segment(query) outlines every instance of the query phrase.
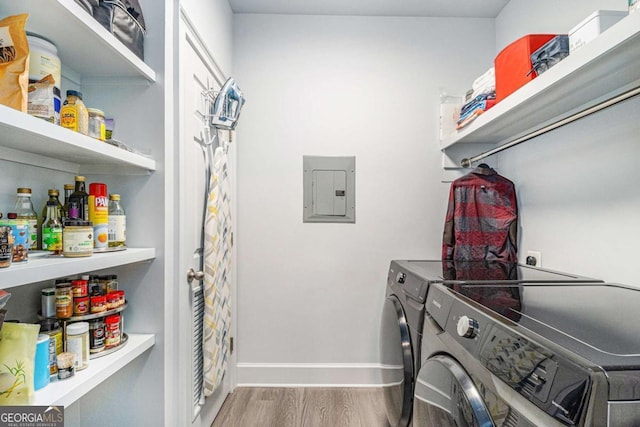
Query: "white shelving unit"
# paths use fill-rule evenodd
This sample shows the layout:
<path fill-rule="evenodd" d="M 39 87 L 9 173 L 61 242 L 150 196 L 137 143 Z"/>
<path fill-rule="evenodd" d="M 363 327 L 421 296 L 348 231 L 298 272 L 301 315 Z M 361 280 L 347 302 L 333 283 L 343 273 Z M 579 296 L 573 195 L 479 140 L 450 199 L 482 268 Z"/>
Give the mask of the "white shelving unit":
<path fill-rule="evenodd" d="M 72 0 L 1 0 L 0 5 L 0 17 L 28 12 L 27 30 L 54 40 L 63 63 L 63 76 L 67 71 L 76 84 L 106 80 L 118 82 L 140 81 L 156 91 L 156 73 Z M 143 155 L 125 150 L 63 128 L 4 106 L 0 105 L 0 160 L 76 175 L 151 175 L 156 169 L 156 161 Z M 104 269 L 151 261 L 156 257 L 156 248 L 130 248 L 123 251 L 94 254 L 90 257 L 72 258 L 41 256 L 30 257 L 28 263 L 12 265 L 0 271 L 0 288 L 15 288 L 32 283 Z M 88 368 L 75 374 L 71 379 L 53 382 L 35 394 L 34 405 L 72 405 L 111 376 L 155 345 L 155 334 L 133 333 L 127 330 L 128 341 L 123 347 L 112 353 L 90 361 Z M 4 175 L 4 179 L 20 183 L 20 177 Z M 128 100 L 122 99 L 125 108 Z M 46 177 L 45 171 L 39 176 Z M 140 288 L 148 283 L 140 283 Z M 137 196 L 134 190 L 130 195 Z"/>
<path fill-rule="evenodd" d="M 96 21 L 80 6 L 72 0 L 21 0 L 19 1 L 4 1 L 0 7 L 0 12 L 3 16 L 16 14 L 29 13 L 29 17 L 27 21 L 27 30 L 43 35 L 54 40 L 64 40 L 64 44 L 60 43 L 56 45 L 59 57 L 64 58 L 63 66 L 68 67 L 83 76 L 100 77 L 143 77 L 150 82 L 156 82 L 156 73 Z"/>
<path fill-rule="evenodd" d="M 157 168 L 154 160 L 64 128 L 5 106 L 0 104 L 0 153 L 3 159 L 77 174 L 99 173 L 118 174 L 147 174 Z"/>
<path fill-rule="evenodd" d="M 509 141 L 539 129 L 632 88 L 640 85 L 640 12 L 630 15 L 538 77 L 525 85 L 487 111 L 467 127 L 441 142 L 441 147 L 443 151 L 456 145 L 465 146 L 468 150 L 468 144 L 496 144 Z"/>
<path fill-rule="evenodd" d="M 72 378 L 61 380 L 51 376 L 52 382 L 40 390 L 36 391 L 33 405 L 55 405 L 68 406 L 75 402 L 95 387 L 149 349 L 155 344 L 155 336 L 151 334 L 128 334 L 128 341 L 122 348 L 106 356 L 90 360 L 89 365 L 86 369 L 76 372 Z"/>
<path fill-rule="evenodd" d="M 58 257 L 33 257 L 24 263 L 14 263 L 9 268 L 0 270 L 0 289 L 23 285 L 50 279 L 54 277 L 51 272 L 55 271 L 55 277 L 63 277 L 139 262 L 149 261 L 155 258 L 155 248 L 128 248 L 123 251 L 103 253 L 96 253 L 89 257 L 72 258 Z"/>

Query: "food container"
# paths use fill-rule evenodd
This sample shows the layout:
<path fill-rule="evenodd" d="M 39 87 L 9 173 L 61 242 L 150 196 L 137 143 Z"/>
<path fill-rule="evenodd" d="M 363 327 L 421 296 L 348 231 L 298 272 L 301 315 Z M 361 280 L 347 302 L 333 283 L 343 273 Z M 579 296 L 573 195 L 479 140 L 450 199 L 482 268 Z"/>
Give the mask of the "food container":
<path fill-rule="evenodd" d="M 56 309 L 55 288 L 46 288 L 41 290 L 41 310 L 43 318 L 50 318 L 56 316 Z"/>
<path fill-rule="evenodd" d="M 66 331 L 66 347 L 67 351 L 73 353 L 75 356 L 74 368 L 78 371 L 88 367 L 89 359 L 89 324 L 86 322 L 80 322 L 76 323 L 67 324 Z"/>
<path fill-rule="evenodd" d="M 67 319 L 73 316 L 73 304 L 72 285 L 69 283 L 60 283 L 56 285 L 56 297 L 56 316 L 61 319 Z"/>
<path fill-rule="evenodd" d="M 117 314 L 109 316 L 105 317 L 105 339 L 104 341 L 106 349 L 115 347 L 119 345 L 121 341 L 121 335 L 120 324 L 121 316 Z"/>
<path fill-rule="evenodd" d="M 73 302 L 73 312 L 74 316 L 81 316 L 89 314 L 90 309 L 89 296 L 75 297 L 74 295 Z"/>
<path fill-rule="evenodd" d="M 88 108 L 89 120 L 89 136 L 104 141 L 106 138 L 105 117 L 104 112 L 98 109 Z"/>
<path fill-rule="evenodd" d="M 74 298 L 88 296 L 88 280 L 79 279 L 77 280 L 73 280 L 72 282 L 72 286 L 73 294 Z"/>
<path fill-rule="evenodd" d="M 97 295 L 95 296 L 91 296 L 90 299 L 90 309 L 91 313 L 99 313 L 104 312 L 108 309 L 107 308 L 106 296 L 101 295 Z"/>
<path fill-rule="evenodd" d="M 105 349 L 105 322 L 103 318 L 99 318 L 89 322 L 89 327 L 90 353 L 97 353 Z"/>
<path fill-rule="evenodd" d="M 69 378 L 73 376 L 75 371 L 74 367 L 75 363 L 75 354 L 71 352 L 62 352 L 56 356 L 57 364 L 57 368 L 58 378 L 60 380 Z"/>
<path fill-rule="evenodd" d="M 50 374 L 54 375 L 58 372 L 58 368 L 56 360 L 57 355 L 63 352 L 63 339 L 62 328 L 57 320 L 53 319 L 45 319 L 41 322 L 40 332 L 49 335 L 49 356 Z"/>
<path fill-rule="evenodd" d="M 13 239 L 11 227 L 7 226 L 0 226 L 0 268 L 6 268 L 10 266 L 12 261 L 13 253 Z"/>
<path fill-rule="evenodd" d="M 603 32 L 628 15 L 628 11 L 602 10 L 598 10 L 590 15 L 574 27 L 569 32 L 569 49 L 572 54 L 578 49 L 594 39 Z"/>
<path fill-rule="evenodd" d="M 93 226 L 91 222 L 79 220 L 69 220 L 64 222 L 63 237 L 63 255 L 66 257 L 84 257 L 93 255 Z"/>

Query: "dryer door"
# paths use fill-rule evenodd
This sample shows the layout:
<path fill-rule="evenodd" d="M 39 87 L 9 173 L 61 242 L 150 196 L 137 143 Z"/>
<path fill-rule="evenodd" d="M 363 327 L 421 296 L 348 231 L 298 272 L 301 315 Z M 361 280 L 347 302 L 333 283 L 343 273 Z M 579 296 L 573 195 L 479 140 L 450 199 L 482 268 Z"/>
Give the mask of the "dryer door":
<path fill-rule="evenodd" d="M 394 427 L 404 427 L 409 424 L 413 397 L 413 383 L 414 373 L 412 349 L 406 317 L 400 301 L 395 295 L 390 295 L 385 301 L 382 317 L 380 337 L 381 372 L 387 417 L 390 425 Z"/>
<path fill-rule="evenodd" d="M 440 355 L 428 359 L 423 365 L 417 378 L 413 411 L 413 427 L 494 427 L 493 421 L 481 396 L 470 377 L 460 365 L 450 357 Z"/>

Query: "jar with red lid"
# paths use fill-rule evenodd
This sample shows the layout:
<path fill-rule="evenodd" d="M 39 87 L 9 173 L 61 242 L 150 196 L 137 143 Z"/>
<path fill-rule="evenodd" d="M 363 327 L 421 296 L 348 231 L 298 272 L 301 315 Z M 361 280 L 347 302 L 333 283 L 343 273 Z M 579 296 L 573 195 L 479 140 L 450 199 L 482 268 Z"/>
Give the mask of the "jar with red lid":
<path fill-rule="evenodd" d="M 104 340 L 105 348 L 110 348 L 115 347 L 119 345 L 121 341 L 121 337 L 120 322 L 121 318 L 119 314 L 108 316 L 105 319 L 105 338 Z"/>
<path fill-rule="evenodd" d="M 73 280 L 72 282 L 73 296 L 76 297 L 83 297 L 88 295 L 88 281 L 86 280 L 79 279 L 77 280 Z"/>
<path fill-rule="evenodd" d="M 109 292 L 106 296 L 106 302 L 107 310 L 111 310 L 115 309 L 119 307 L 120 295 L 117 291 L 111 291 L 113 292 Z"/>
<path fill-rule="evenodd" d="M 74 316 L 80 316 L 84 315 L 89 314 L 90 310 L 90 302 L 88 296 L 83 296 L 79 297 L 73 297 L 73 312 Z"/>
<path fill-rule="evenodd" d="M 94 296 L 90 296 L 90 309 L 91 313 L 99 313 L 104 312 L 108 309 L 107 308 L 106 296 L 98 295 Z"/>
<path fill-rule="evenodd" d="M 118 301 L 118 305 L 119 307 L 124 306 L 126 300 L 125 299 L 125 291 L 123 290 L 118 290 L 115 292 L 117 292 L 119 297 Z"/>

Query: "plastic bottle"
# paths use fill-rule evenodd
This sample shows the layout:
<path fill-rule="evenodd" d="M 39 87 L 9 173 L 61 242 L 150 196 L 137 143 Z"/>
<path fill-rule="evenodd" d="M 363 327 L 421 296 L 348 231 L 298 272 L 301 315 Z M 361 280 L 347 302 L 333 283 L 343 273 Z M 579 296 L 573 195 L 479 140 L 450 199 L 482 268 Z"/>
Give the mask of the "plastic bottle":
<path fill-rule="evenodd" d="M 126 245 L 126 216 L 125 211 L 120 202 L 120 194 L 109 194 L 108 221 L 108 247 L 121 247 Z"/>
<path fill-rule="evenodd" d="M 83 102 L 81 92 L 72 90 L 67 90 L 67 96 L 61 108 L 60 115 L 60 122 L 61 126 L 80 133 L 84 135 L 88 135 L 88 124 L 89 118 L 87 109 Z"/>
<path fill-rule="evenodd" d="M 75 188 L 74 192 L 70 195 L 69 200 L 69 219 L 78 219 L 86 221 L 90 220 L 89 219 L 88 202 L 88 194 L 86 191 L 86 178 L 83 176 L 75 176 Z M 71 204 L 75 202 L 78 210 L 77 218 L 74 218 L 72 213 Z"/>
<path fill-rule="evenodd" d="M 43 222 L 42 231 L 42 249 L 53 252 L 55 254 L 61 254 L 63 250 L 62 241 L 62 224 L 58 217 L 59 204 L 54 201 L 48 201 L 46 206 L 47 210 L 46 218 Z"/>
<path fill-rule="evenodd" d="M 108 213 L 109 201 L 107 197 L 107 188 L 106 184 L 100 183 L 91 183 L 89 187 L 89 220 L 93 223 L 94 249 L 99 250 L 106 250 L 108 247 L 108 227 L 109 223 L 108 218 Z"/>
<path fill-rule="evenodd" d="M 37 215 L 33 207 L 31 196 L 31 188 L 17 188 L 17 196 L 14 210 L 17 215 L 17 219 L 20 219 L 28 221 L 28 234 L 27 245 L 29 250 L 36 250 L 38 242 L 38 220 Z"/>

